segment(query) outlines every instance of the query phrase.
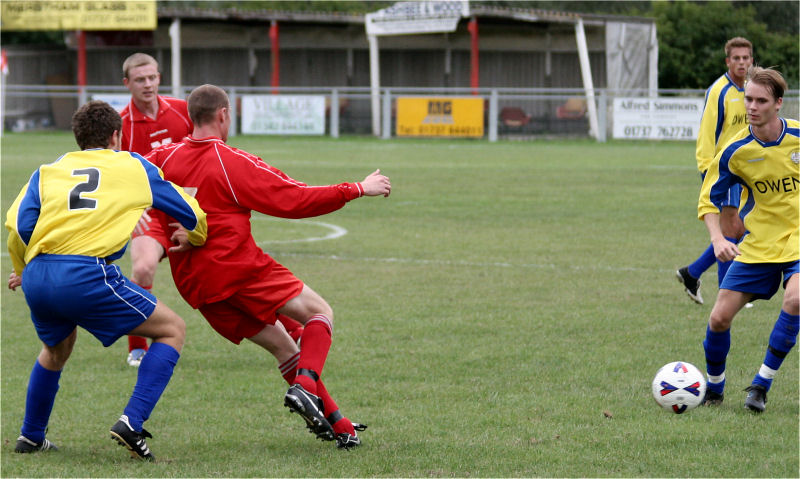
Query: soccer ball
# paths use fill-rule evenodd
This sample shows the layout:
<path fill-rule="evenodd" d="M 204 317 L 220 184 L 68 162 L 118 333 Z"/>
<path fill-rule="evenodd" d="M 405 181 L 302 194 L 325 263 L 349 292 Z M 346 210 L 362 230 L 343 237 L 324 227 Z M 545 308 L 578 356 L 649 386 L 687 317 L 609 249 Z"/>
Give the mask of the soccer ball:
<path fill-rule="evenodd" d="M 704 398 L 706 389 L 706 381 L 701 371 L 689 362 L 678 361 L 666 364 L 657 371 L 652 383 L 652 392 L 656 403 L 665 409 L 677 414 L 681 414 L 698 406 Z"/>

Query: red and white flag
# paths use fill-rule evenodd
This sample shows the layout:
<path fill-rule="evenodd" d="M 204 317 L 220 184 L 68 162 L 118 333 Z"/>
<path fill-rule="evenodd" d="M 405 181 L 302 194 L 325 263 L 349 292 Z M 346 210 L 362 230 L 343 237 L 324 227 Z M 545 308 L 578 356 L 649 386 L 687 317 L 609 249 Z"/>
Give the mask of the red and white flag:
<path fill-rule="evenodd" d="M 9 71 L 7 58 L 6 51 L 7 50 L 4 49 L 0 50 L 0 73 L 2 73 L 2 75 L 8 75 Z"/>

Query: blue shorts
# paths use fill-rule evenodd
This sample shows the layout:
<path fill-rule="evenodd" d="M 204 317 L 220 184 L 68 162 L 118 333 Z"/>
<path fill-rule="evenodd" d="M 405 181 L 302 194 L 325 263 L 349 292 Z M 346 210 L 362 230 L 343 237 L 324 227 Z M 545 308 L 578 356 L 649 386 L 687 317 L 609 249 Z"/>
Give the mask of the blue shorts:
<path fill-rule="evenodd" d="M 800 272 L 800 262 L 796 261 L 784 263 L 762 263 L 750 264 L 733 261 L 719 288 L 745 293 L 751 293 L 755 295 L 754 299 L 770 299 L 778 290 L 781 284 L 781 278 L 784 287 L 791 276 Z"/>
<path fill-rule="evenodd" d="M 127 279 L 115 265 L 109 265 L 102 259 L 84 256 L 43 254 L 35 257 L 24 269 L 22 279 L 22 288 L 31 312 L 31 317 L 39 338 L 50 347 L 55 346 L 69 336 L 77 325 L 90 332 L 107 347 L 145 321 L 154 311 L 157 300 L 152 294 Z"/>
<path fill-rule="evenodd" d="M 740 205 L 742 192 L 742 185 L 738 183 L 734 183 L 729 189 L 726 197 L 723 201 L 721 205 L 723 207 L 732 207 L 738 210 Z M 702 173 L 700 178 L 705 179 L 705 173 Z"/>

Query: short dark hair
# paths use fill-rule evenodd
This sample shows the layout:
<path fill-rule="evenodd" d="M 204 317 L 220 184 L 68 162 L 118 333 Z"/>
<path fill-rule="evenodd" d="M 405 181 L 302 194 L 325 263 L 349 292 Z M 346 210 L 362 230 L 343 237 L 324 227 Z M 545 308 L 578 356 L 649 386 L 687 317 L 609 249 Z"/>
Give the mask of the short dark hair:
<path fill-rule="evenodd" d="M 754 66 L 748 70 L 747 78 L 747 82 L 755 83 L 764 86 L 772 95 L 774 100 L 776 100 L 783 97 L 784 93 L 787 88 L 787 84 L 782 76 L 778 71 L 771 68 L 765 68 Z"/>
<path fill-rule="evenodd" d="M 78 109 L 73 116 L 71 122 L 72 130 L 79 147 L 83 150 L 91 148 L 108 148 L 110 139 L 115 131 L 121 131 L 122 122 L 119 113 L 107 103 L 99 100 L 94 100 L 85 104 Z"/>
<path fill-rule="evenodd" d="M 205 84 L 194 89 L 187 98 L 187 106 L 189 115 L 194 125 L 198 126 L 209 123 L 213 120 L 216 113 L 220 108 L 229 108 L 229 100 L 225 91 L 218 87 L 210 84 Z"/>

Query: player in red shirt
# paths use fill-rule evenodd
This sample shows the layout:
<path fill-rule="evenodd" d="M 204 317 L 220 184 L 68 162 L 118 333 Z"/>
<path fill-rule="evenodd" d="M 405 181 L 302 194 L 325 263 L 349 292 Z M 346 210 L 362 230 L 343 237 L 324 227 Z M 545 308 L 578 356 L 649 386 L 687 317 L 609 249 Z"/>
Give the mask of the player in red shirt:
<path fill-rule="evenodd" d="M 152 56 L 142 53 L 135 53 L 126 59 L 123 65 L 123 83 L 131 91 L 131 102 L 122 110 L 122 149 L 144 155 L 157 147 L 179 142 L 192 132 L 193 126 L 184 100 L 157 95 L 161 79 L 157 62 Z M 152 287 L 158 263 L 166 256 L 166 251 L 173 245 L 161 226 L 164 222 L 162 212 L 151 210 L 144 215 L 142 224 L 132 236 L 131 255 L 133 266 L 131 280 L 149 291 Z M 148 348 L 146 338 L 129 335 L 129 352 L 127 363 L 137 368 Z M 278 317 L 293 339 L 297 340 L 302 334 L 302 325 L 286 316 Z M 159 221 L 151 221 L 151 215 L 156 216 Z"/>
<path fill-rule="evenodd" d="M 257 246 L 251 232 L 250 219 L 252 210 L 283 218 L 301 218 L 322 215 L 339 209 L 350 201 L 363 196 L 389 196 L 391 189 L 389 178 L 376 171 L 360 182 L 323 186 L 310 186 L 293 179 L 256 156 L 225 144 L 231 120 L 228 97 L 222 89 L 211 85 L 203 85 L 192 92 L 188 99 L 189 112 L 195 126 L 192 134 L 181 142 L 156 149 L 146 158 L 161 168 L 166 178 L 192 192 L 207 215 L 209 235 L 205 247 L 181 254 L 169 254 L 170 264 L 177 289 L 189 304 L 200 311 L 214 329 L 236 345 L 246 338 L 270 351 L 279 360 L 281 373 L 291 386 L 284 399 L 285 405 L 302 416 L 317 437 L 328 440 L 336 439 L 338 447 L 349 448 L 360 444 L 354 425 L 340 414 L 335 403 L 325 389 L 320 377 L 331 343 L 333 311 L 325 300 Z M 300 352 L 277 319 L 278 314 L 284 314 L 304 324 Z"/>
<path fill-rule="evenodd" d="M 191 133 L 193 126 L 188 114 L 187 106 L 184 100 L 157 95 L 160 79 L 157 62 L 152 56 L 142 53 L 134 53 L 123 62 L 123 83 L 131 93 L 131 102 L 121 111 L 122 123 L 121 149 L 145 155 L 158 146 L 178 142 Z M 147 211 L 144 216 L 144 223 L 133 233 L 130 247 L 133 266 L 130 280 L 149 291 L 152 289 L 157 265 L 172 244 L 162 230 L 160 221 L 151 221 Z M 130 366 L 138 367 L 148 348 L 146 337 L 128 336 L 129 355 L 126 360 Z M 157 216 L 159 212 L 150 210 L 150 214 Z"/>

